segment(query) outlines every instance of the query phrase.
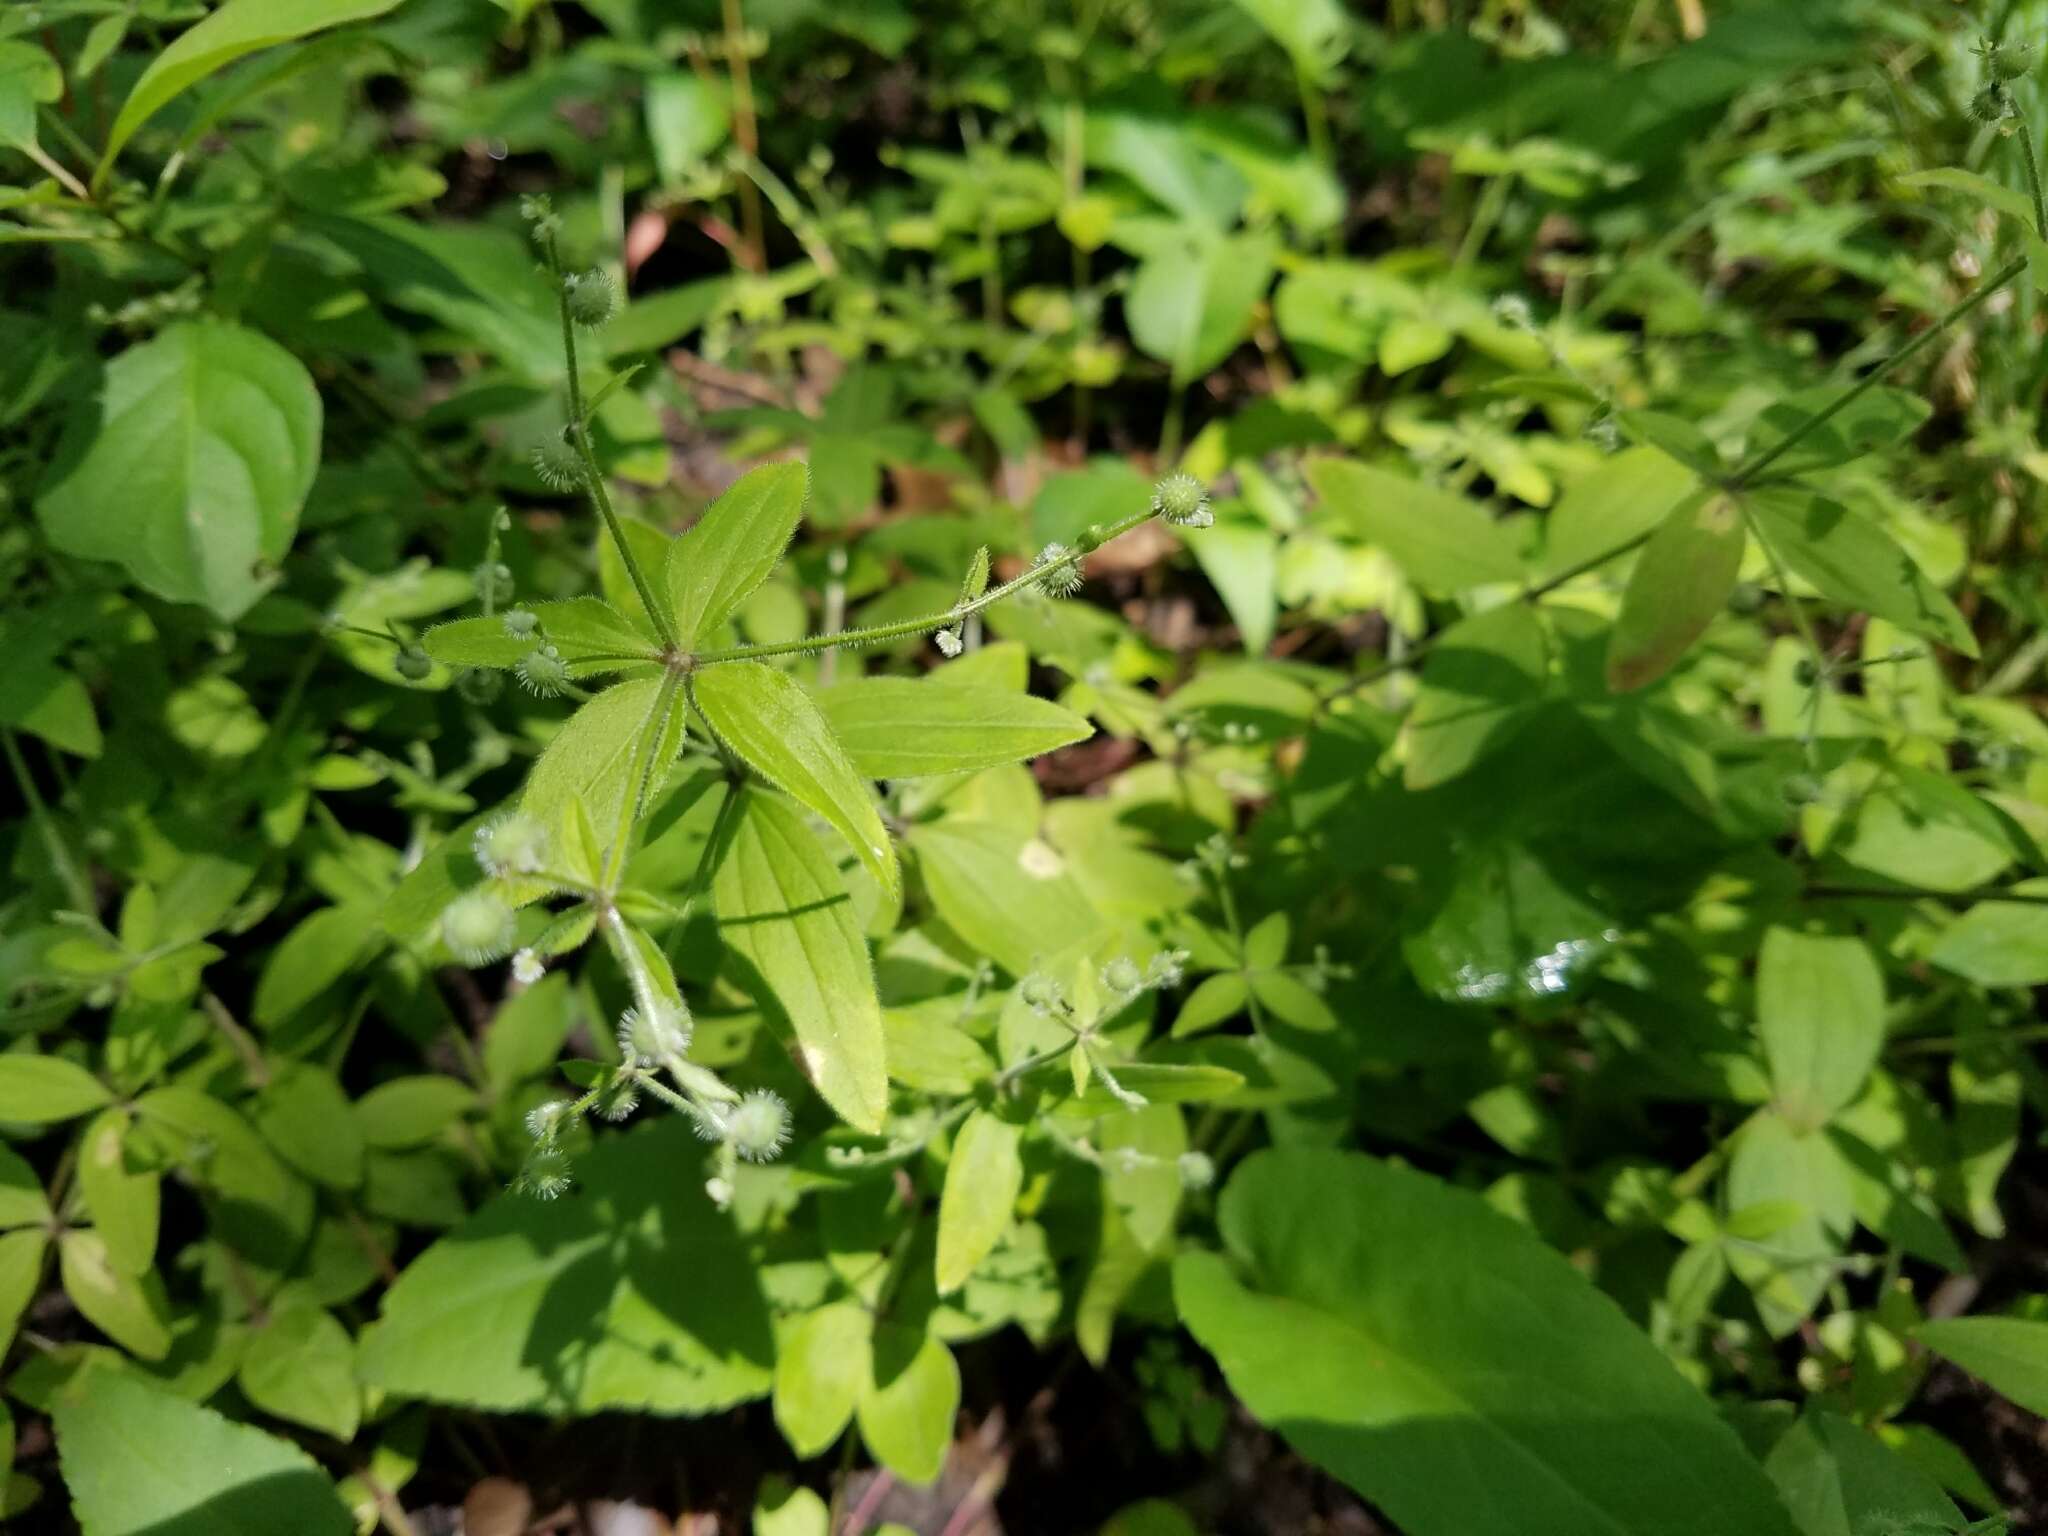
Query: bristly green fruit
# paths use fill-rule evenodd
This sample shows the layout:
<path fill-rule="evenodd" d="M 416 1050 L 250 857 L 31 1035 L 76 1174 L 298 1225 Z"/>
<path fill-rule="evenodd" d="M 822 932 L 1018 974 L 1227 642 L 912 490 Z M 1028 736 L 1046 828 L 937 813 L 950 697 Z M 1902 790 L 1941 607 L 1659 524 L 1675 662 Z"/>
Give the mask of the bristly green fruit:
<path fill-rule="evenodd" d="M 441 936 L 446 947 L 467 965 L 482 965 L 501 958 L 512 951 L 516 930 L 514 913 L 501 897 L 486 888 L 477 888 L 458 896 L 443 911 L 440 921 Z"/>
<path fill-rule="evenodd" d="M 608 324 L 617 314 L 620 302 L 617 284 L 610 272 L 600 268 L 594 268 L 587 271 L 569 275 L 564 280 L 564 291 L 570 315 L 579 326 L 595 329 Z"/>

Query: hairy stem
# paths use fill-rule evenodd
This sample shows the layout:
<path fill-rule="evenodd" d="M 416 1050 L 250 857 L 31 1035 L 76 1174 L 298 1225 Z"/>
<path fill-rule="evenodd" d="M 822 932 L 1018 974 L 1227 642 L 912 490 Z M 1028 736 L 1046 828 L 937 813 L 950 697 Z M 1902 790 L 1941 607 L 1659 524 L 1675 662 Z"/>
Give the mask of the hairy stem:
<path fill-rule="evenodd" d="M 665 649 L 674 649 L 678 642 L 663 607 L 658 602 L 626 538 L 614 508 L 590 438 L 580 382 L 574 324 L 554 234 L 550 232 L 544 236 L 545 260 L 555 287 L 565 356 L 570 440 L 582 463 L 586 492 L 605 525 L 636 592 Z"/>

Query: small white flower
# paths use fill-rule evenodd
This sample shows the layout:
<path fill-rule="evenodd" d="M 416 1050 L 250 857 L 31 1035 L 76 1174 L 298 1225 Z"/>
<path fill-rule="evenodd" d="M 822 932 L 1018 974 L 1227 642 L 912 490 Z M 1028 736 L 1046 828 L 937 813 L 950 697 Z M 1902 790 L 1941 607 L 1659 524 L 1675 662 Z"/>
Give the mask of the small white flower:
<path fill-rule="evenodd" d="M 513 957 L 511 969 L 514 979 L 525 987 L 537 984 L 545 974 L 545 966 L 531 948 L 518 950 Z"/>

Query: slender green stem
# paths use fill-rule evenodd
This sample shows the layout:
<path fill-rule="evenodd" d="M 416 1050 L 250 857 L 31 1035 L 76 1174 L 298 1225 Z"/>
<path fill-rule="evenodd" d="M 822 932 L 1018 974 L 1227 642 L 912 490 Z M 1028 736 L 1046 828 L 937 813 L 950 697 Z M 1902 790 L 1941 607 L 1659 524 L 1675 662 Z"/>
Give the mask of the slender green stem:
<path fill-rule="evenodd" d="M 64 885 L 79 914 L 97 921 L 98 905 L 90 882 L 81 867 L 74 862 L 20 751 L 14 732 L 0 728 L 0 748 L 4 751 L 18 786 L 49 852 L 52 867 Z"/>
<path fill-rule="evenodd" d="M 2048 906 L 2048 891 L 2026 892 L 1997 887 L 1979 887 L 1958 891 L 1946 891 L 1914 886 L 1886 887 L 1866 887 L 1823 883 L 1806 886 L 1800 894 L 1806 899 L 1933 901 L 1962 906 L 1985 902 L 2041 906 Z"/>
<path fill-rule="evenodd" d="M 586 492 L 607 528 L 633 586 L 666 650 L 674 650 L 678 643 L 663 606 L 659 604 L 623 532 L 591 442 L 580 382 L 574 323 L 555 238 L 551 231 L 544 239 L 546 263 L 555 287 L 565 356 L 570 439 L 583 464 Z"/>
<path fill-rule="evenodd" d="M 2036 234 L 2048 238 L 2048 199 L 2044 199 L 2043 184 L 2032 131 L 2025 116 L 2018 119 L 2025 168 L 2033 203 Z"/>
<path fill-rule="evenodd" d="M 2008 263 L 1932 323 L 1927 329 L 1905 343 L 1858 381 L 1766 450 L 1752 456 L 1727 477 L 1725 484 L 1731 490 L 1743 489 L 1811 434 L 1881 382 L 2026 270 L 2027 258 L 2022 256 Z"/>
<path fill-rule="evenodd" d="M 949 627 L 1083 560 L 1090 552 L 1148 521 L 1156 514 L 1148 507 L 1094 533 L 1091 541 L 984 593 L 979 597 L 920 617 L 788 641 L 700 653 L 695 659 L 698 666 L 787 655 L 810 654 L 836 646 L 858 647 Z"/>

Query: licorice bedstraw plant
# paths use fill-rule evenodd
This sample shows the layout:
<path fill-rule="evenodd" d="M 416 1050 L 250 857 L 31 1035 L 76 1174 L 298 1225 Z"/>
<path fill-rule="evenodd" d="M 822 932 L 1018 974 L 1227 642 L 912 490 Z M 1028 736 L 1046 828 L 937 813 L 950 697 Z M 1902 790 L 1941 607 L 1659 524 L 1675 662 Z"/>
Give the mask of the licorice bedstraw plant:
<path fill-rule="evenodd" d="M 516 804 L 477 826 L 471 849 L 480 878 L 444 906 L 438 933 L 451 953 L 473 966 L 512 956 L 514 976 L 524 982 L 600 934 L 626 980 L 633 1001 L 618 1023 L 619 1063 L 573 1065 L 581 1096 L 542 1105 L 528 1117 L 534 1145 L 518 1184 L 546 1197 L 569 1186 L 566 1134 L 589 1115 L 623 1119 L 645 1095 L 677 1109 L 718 1149 L 709 1193 L 727 1200 L 738 1159 L 772 1159 L 789 1139 L 790 1109 L 771 1090 L 742 1091 L 688 1056 L 694 1020 L 666 955 L 644 924 L 684 921 L 705 897 L 747 793 L 780 795 L 835 830 L 885 891 L 901 888 L 896 855 L 872 788 L 807 690 L 776 662 L 926 633 L 947 658 L 960 654 L 967 620 L 995 603 L 1029 594 L 1064 597 L 1080 586 L 1081 564 L 1094 550 L 1154 517 L 1187 529 L 1212 520 L 1202 484 L 1181 474 L 1160 481 L 1149 504 L 1042 551 L 1021 575 L 991 587 L 987 550 L 978 552 L 952 605 L 915 618 L 775 643 L 734 643 L 729 621 L 781 561 L 802 514 L 808 477 L 802 464 L 774 463 L 748 472 L 652 564 L 623 526 L 593 447 L 591 416 L 617 379 L 585 392 L 577 334 L 605 323 L 617 307 L 616 284 L 606 271 L 567 272 L 559 256 L 557 219 L 543 199 L 524 208 L 558 301 L 566 385 L 567 424 L 535 457 L 535 469 L 551 488 L 581 491 L 602 523 L 636 598 L 630 613 L 594 597 L 508 606 L 494 551 L 479 579 L 484 615 L 433 628 L 421 640 L 426 657 L 460 669 L 509 669 L 528 691 L 583 700 L 537 762 Z M 626 883 L 629 856 L 656 789 L 685 750 L 717 762 L 727 786 L 693 879 L 679 904 Z M 803 1066 L 834 1109 L 862 1130 L 880 1131 L 887 1106 L 880 1061 L 845 1060 L 798 1028 Z M 1009 1069 L 996 1089 L 1072 1055 L 1077 1083 L 1093 1072 L 1121 1100 L 1139 1100 L 1119 1084 L 1092 1022 L 1072 1017 L 1055 982 L 1043 981 L 1031 995 L 1066 1024 L 1072 1040 Z M 1167 983 L 1177 972 L 1170 954 L 1107 983 L 1122 998 Z M 518 946 L 519 908 L 543 902 L 561 904 L 527 945 Z M 972 1100 L 931 1121 L 934 1130 L 959 1120 Z M 617 682 L 593 694 L 583 684 L 601 676 Z"/>

